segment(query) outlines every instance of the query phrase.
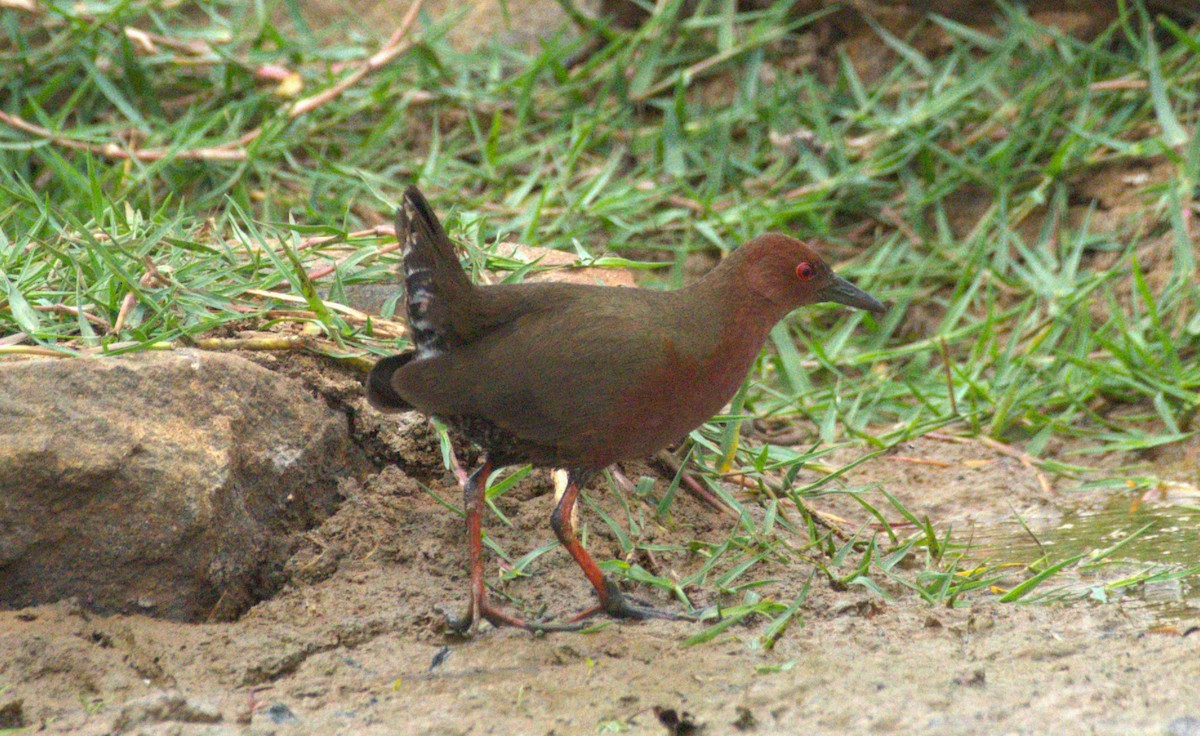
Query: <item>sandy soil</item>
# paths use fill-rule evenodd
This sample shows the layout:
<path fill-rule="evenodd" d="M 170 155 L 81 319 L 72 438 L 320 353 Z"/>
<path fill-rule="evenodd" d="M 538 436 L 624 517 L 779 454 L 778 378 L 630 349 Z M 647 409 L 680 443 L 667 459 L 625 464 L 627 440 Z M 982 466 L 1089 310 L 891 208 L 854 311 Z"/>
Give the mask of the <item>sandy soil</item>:
<path fill-rule="evenodd" d="M 468 641 L 445 634 L 442 614 L 465 605 L 466 583 L 462 522 L 432 495 L 458 503 L 453 477 L 439 472 L 435 445 L 416 423 L 412 431 L 377 439 L 377 453 L 397 452 L 411 476 L 393 466 L 341 488 L 346 499 L 336 514 L 304 536 L 288 565 L 289 585 L 236 622 L 190 625 L 127 616 L 95 617 L 73 602 L 0 613 L 0 725 L 50 733 L 572 734 L 622 731 L 632 733 L 1059 733 L 1063 734 L 1200 733 L 1200 715 L 1200 635 L 1187 635 L 1189 621 L 1164 622 L 1139 599 L 1057 606 L 1003 605 L 981 597 L 960 608 L 933 607 L 903 593 L 890 603 L 858 586 L 839 591 L 818 575 L 797 618 L 772 651 L 758 645 L 766 621 L 731 628 L 711 643 L 683 646 L 703 625 L 682 621 L 612 624 L 597 632 L 542 635 L 487 628 Z M 962 530 L 1011 517 L 1010 505 L 1036 521 L 1054 522 L 1060 500 L 1020 461 L 979 443 L 923 439 L 867 463 L 846 477 L 849 488 L 881 484 L 917 513 Z M 591 591 L 566 553 L 555 548 L 530 565 L 530 576 L 496 585 L 529 611 L 567 612 L 591 605 Z M 547 523 L 552 489 L 549 474 L 537 472 L 497 502 L 512 527 L 491 516 L 487 532 L 514 557 L 554 539 Z M 732 521 L 685 496 L 675 501 L 670 522 L 656 523 L 650 508 L 635 508 L 643 537 L 666 543 L 727 539 Z M 346 403 L 358 402 L 356 378 L 305 357 L 261 359 Z M 769 564 L 755 576 L 775 580 L 757 593 L 791 602 L 812 572 L 811 566 Z M 602 560 L 620 553 L 615 538 L 585 507 L 589 548 Z M 843 495 L 832 494 L 814 505 L 856 523 L 867 520 Z M 685 574 L 704 562 L 697 554 L 662 554 L 660 569 Z M 589 500 L 616 518 L 625 518 L 617 494 L 596 488 Z M 363 414 L 357 425 L 364 438 L 389 427 Z M 642 585 L 633 592 L 663 608 L 678 605 Z M 698 592 L 697 605 L 738 604 L 740 597 L 708 598 Z M 633 478 L 653 471 L 635 464 L 625 469 Z"/>

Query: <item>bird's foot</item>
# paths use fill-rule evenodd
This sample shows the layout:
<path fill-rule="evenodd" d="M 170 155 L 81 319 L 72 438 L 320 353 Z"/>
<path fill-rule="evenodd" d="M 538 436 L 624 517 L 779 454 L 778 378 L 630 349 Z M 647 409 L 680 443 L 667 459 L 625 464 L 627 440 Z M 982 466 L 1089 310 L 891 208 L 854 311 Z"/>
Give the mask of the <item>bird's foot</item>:
<path fill-rule="evenodd" d="M 662 610 L 638 600 L 626 597 L 612 580 L 606 578 L 604 582 L 605 593 L 600 604 L 579 613 L 566 620 L 571 623 L 578 623 L 602 613 L 618 619 L 639 620 L 653 619 L 697 621 L 698 617 L 694 615 Z"/>
<path fill-rule="evenodd" d="M 472 602 L 464 616 L 459 617 L 446 614 L 445 618 L 447 630 L 463 638 L 473 636 L 481 620 L 487 620 L 493 627 L 500 628 L 506 626 L 520 628 L 535 634 L 581 630 L 585 626 L 572 620 L 563 622 L 553 621 L 529 621 L 511 615 L 493 606 L 485 599 Z"/>
<path fill-rule="evenodd" d="M 515 627 L 537 634 L 579 631 L 585 628 L 589 619 L 602 613 L 614 618 L 639 621 L 653 619 L 693 621 L 701 620 L 695 615 L 658 609 L 642 601 L 625 596 L 612 580 L 605 580 L 605 600 L 599 604 L 562 620 L 528 620 L 516 617 L 491 605 L 486 597 L 472 602 L 465 614 L 461 616 L 445 615 L 446 628 L 449 632 L 465 638 L 473 636 L 482 620 L 486 620 L 494 627 Z"/>

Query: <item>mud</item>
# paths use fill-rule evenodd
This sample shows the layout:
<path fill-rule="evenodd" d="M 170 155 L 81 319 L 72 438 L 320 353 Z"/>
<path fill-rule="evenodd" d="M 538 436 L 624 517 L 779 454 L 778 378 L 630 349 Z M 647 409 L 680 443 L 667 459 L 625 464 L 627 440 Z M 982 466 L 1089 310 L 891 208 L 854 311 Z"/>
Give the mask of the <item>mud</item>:
<path fill-rule="evenodd" d="M 0 614 L 0 726 L 50 733 L 253 733 L 478 734 L 671 733 L 664 723 L 694 724 L 703 733 L 1186 733 L 1200 713 L 1200 643 L 1192 602 L 1175 600 L 1169 616 L 1137 595 L 1117 596 L 1108 603 L 999 604 L 993 594 L 966 595 L 957 608 L 929 604 L 897 587 L 884 585 L 891 600 L 860 586 L 836 586 L 809 565 L 768 560 L 753 569 L 753 596 L 790 603 L 810 584 L 798 613 L 772 650 L 762 644 L 768 619 L 752 617 L 703 644 L 683 643 L 707 625 L 679 620 L 608 624 L 593 632 L 539 636 L 486 627 L 469 641 L 446 634 L 443 616 L 466 605 L 465 549 L 454 476 L 442 471 L 436 435 L 418 433 L 379 438 L 385 424 L 361 409 L 356 377 L 310 356 L 257 357 L 321 390 L 331 402 L 353 413 L 359 442 L 376 441 L 379 456 L 406 456 L 363 481 L 344 481 L 342 506 L 325 523 L 305 535 L 284 571 L 289 581 L 279 595 L 256 606 L 236 622 L 186 625 L 136 616 L 95 617 L 74 601 Z M 1018 508 L 1038 528 L 1053 526 L 1064 513 L 1063 489 L 1040 481 L 1037 470 L 993 446 L 934 437 L 916 441 L 861 465 L 811 506 L 864 533 L 882 534 L 846 492 L 861 490 L 901 532 L 906 520 L 877 497 L 882 486 L 913 513 L 967 534 L 992 528 Z M 514 580 L 499 580 L 497 555 L 489 553 L 489 577 L 505 605 L 525 615 L 556 615 L 591 606 L 592 592 L 567 554 L 555 546 L 547 521 L 553 490 L 548 473 L 536 471 L 494 502 L 509 523 L 489 514 L 486 532 L 511 561 L 546 546 Z M 697 551 L 731 538 L 734 521 L 683 495 L 661 519 L 644 500 L 601 484 L 588 492 L 582 516 L 588 548 L 602 561 L 621 557 L 621 543 L 600 510 L 637 541 L 664 551 L 629 561 L 682 581 L 706 561 Z M 697 608 L 744 603 L 747 591 L 720 593 L 711 585 L 686 591 Z M 662 608 L 681 610 L 681 604 L 647 585 L 630 585 L 629 592 Z M 727 487 L 755 514 L 763 507 L 748 491 Z M 833 465 L 866 450 L 848 447 L 821 459 Z M 656 477 L 653 468 L 632 463 L 624 475 Z"/>

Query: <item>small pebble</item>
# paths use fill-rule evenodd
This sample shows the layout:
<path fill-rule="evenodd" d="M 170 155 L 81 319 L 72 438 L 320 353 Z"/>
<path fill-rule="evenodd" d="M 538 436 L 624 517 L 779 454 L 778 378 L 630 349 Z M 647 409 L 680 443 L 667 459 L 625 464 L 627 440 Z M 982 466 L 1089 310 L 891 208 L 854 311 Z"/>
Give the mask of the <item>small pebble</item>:
<path fill-rule="evenodd" d="M 298 722 L 299 720 L 286 704 L 280 703 L 276 703 L 267 708 L 265 712 L 272 723 L 279 725 L 290 723 Z"/>

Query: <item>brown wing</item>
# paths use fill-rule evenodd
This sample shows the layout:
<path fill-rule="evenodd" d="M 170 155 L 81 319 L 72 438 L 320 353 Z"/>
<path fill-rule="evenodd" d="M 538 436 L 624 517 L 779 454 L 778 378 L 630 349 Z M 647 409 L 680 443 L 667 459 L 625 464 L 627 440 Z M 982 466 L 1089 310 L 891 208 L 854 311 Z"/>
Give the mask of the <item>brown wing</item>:
<path fill-rule="evenodd" d="M 520 315 L 448 354 L 413 360 L 396 373 L 393 384 L 397 393 L 419 410 L 451 420 L 461 417 L 485 421 L 533 447 L 548 448 L 549 463 L 605 465 L 614 460 L 648 454 L 687 432 L 689 419 L 671 415 L 672 391 L 670 371 L 664 370 L 664 345 L 673 345 L 678 332 L 671 318 L 672 293 L 565 285 L 541 285 L 552 288 L 526 294 L 537 306 L 518 311 Z"/>

